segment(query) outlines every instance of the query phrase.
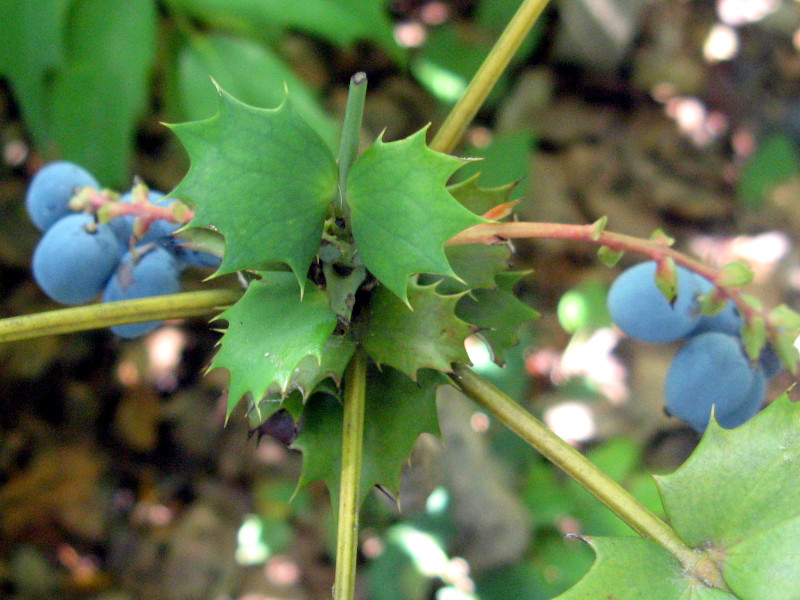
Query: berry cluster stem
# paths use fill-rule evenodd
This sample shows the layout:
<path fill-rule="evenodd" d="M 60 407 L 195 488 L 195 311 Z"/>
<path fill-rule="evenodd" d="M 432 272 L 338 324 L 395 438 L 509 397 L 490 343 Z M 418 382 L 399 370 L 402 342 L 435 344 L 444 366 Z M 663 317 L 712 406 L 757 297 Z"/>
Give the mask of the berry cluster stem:
<path fill-rule="evenodd" d="M 35 314 L 13 317 L 0 320 L 0 342 L 6 342 L 74 332 L 152 320 L 160 320 L 200 316 L 219 311 L 232 305 L 241 297 L 243 290 L 237 289 L 218 289 L 191 292 L 169 295 L 59 309 Z"/>
<path fill-rule="evenodd" d="M 451 379 L 458 388 L 585 488 L 641 535 L 654 541 L 671 553 L 681 564 L 686 571 L 693 574 L 706 585 L 723 590 L 727 589 L 717 565 L 703 552 L 694 550 L 685 544 L 673 529 L 638 501 L 628 492 L 575 449 L 552 432 L 549 428 L 489 382 L 462 364 L 454 364 Z"/>
<path fill-rule="evenodd" d="M 650 240 L 604 230 L 599 232 L 596 224 L 581 225 L 541 222 L 504 222 L 479 224 L 458 233 L 447 242 L 448 246 L 471 244 L 493 244 L 502 243 L 510 239 L 556 239 L 585 242 L 606 247 L 612 250 L 633 252 L 646 256 L 659 263 L 668 258 L 709 280 L 723 296 L 729 298 L 736 306 L 745 321 L 749 321 L 757 317 L 764 317 L 772 337 L 778 334 L 777 330 L 770 326 L 768 318 L 744 300 L 738 288 L 722 285 L 720 269 L 710 266 L 671 247 L 658 239 Z"/>

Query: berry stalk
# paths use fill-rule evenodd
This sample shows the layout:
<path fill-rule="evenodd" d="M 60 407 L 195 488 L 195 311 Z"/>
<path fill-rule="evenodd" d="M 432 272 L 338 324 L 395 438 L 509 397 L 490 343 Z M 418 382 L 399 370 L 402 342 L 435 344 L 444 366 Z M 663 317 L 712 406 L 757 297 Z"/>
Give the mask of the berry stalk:
<path fill-rule="evenodd" d="M 660 264 L 669 259 L 704 277 L 715 286 L 715 295 L 719 302 L 730 298 L 746 323 L 761 321 L 766 325 L 768 339 L 775 341 L 780 332 L 767 313 L 746 300 L 739 287 L 728 284 L 729 272 L 726 267 L 715 268 L 670 247 L 671 241 L 662 236 L 650 240 L 604 230 L 604 222 L 582 225 L 540 222 L 499 222 L 475 225 L 453 236 L 445 245 L 450 246 L 469 244 L 499 244 L 511 239 L 557 239 L 590 243 L 617 252 L 629 251 L 648 257 Z"/>
<path fill-rule="evenodd" d="M 634 498 L 631 494 L 514 401 L 486 380 L 462 364 L 454 364 L 451 379 L 455 385 L 520 437 L 589 491 L 641 535 L 659 544 L 674 556 L 688 572 L 693 574 L 706 585 L 723 590 L 727 589 L 718 566 L 706 553 L 689 548 L 672 528 Z"/>
<path fill-rule="evenodd" d="M 218 290 L 199 291 L 147 298 L 53 310 L 36 314 L 19 316 L 0 320 L 0 342 L 6 342 L 101 328 L 144 321 L 194 317 L 216 312 L 233 304 L 239 299 L 244 290 L 236 289 L 216 289 Z"/>

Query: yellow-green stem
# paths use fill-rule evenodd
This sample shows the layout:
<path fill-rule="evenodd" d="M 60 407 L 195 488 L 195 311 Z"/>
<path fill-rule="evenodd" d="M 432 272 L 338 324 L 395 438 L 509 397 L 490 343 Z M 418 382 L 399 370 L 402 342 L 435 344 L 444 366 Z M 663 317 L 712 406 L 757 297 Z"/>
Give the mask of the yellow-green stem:
<path fill-rule="evenodd" d="M 549 0 L 524 0 L 496 43 L 472 79 L 464 94 L 451 111 L 430 144 L 431 148 L 440 152 L 448 153 L 452 151 L 462 138 L 467 128 L 484 102 L 547 4 Z"/>
<path fill-rule="evenodd" d="M 0 320 L 0 342 L 5 342 L 107 327 L 124 324 L 149 321 L 200 316 L 228 306 L 236 302 L 242 294 L 243 290 L 237 289 L 218 289 L 216 290 L 198 291 L 141 299 L 106 303 L 54 310 L 36 314 L 14 317 Z"/>
<path fill-rule="evenodd" d="M 358 543 L 361 467 L 362 463 L 367 358 L 361 350 L 357 350 L 350 362 L 345 377 L 345 385 L 340 492 L 338 511 L 337 547 L 334 593 L 334 600 L 353 600 L 355 591 L 356 562 Z"/>
<path fill-rule="evenodd" d="M 671 527 L 639 502 L 626 490 L 593 464 L 583 455 L 556 435 L 540 421 L 525 410 L 517 403 L 479 375 L 463 365 L 455 364 L 453 371 L 452 380 L 462 391 L 488 411 L 510 429 L 594 495 L 642 536 L 652 539 L 676 557 L 687 571 L 693 573 L 706 584 L 721 589 L 726 589 L 719 569 L 703 552 L 694 550 L 685 544 Z"/>

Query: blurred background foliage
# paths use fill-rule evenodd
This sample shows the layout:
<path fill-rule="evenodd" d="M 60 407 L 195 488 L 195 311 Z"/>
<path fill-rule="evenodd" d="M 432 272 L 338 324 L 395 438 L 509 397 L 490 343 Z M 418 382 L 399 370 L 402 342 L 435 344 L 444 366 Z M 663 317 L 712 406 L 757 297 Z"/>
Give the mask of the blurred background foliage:
<path fill-rule="evenodd" d="M 313 599 L 330 597 L 334 531 L 325 490 L 315 484 L 295 492 L 300 457 L 280 440 L 248 431 L 242 414 L 223 429 L 226 374 L 202 375 L 218 337 L 199 319 L 171 323 L 142 340 L 124 343 L 101 331 L 0 345 L 0 596 L 15 599 Z M 769 304 L 800 301 L 800 263 L 796 243 L 800 225 L 800 3 L 794 1 L 554 0 L 481 111 L 457 154 L 484 159 L 465 166 L 458 179 L 480 172 L 483 186 L 514 183 L 520 219 L 586 224 L 608 214 L 610 229 L 645 237 L 660 226 L 677 239 L 678 247 L 719 264 L 741 258 L 755 266 L 755 292 Z M 384 128 L 386 140 L 407 136 L 432 121 L 436 129 L 519 3 L 513 0 L 131 0 L 122 4 L 100 0 L 0 0 L 3 30 L 0 40 L 0 275 L 3 317 L 53 308 L 28 275 L 31 252 L 38 236 L 24 214 L 23 197 L 29 177 L 45 162 L 61 157 L 85 165 L 105 186 L 124 191 L 135 176 L 167 192 L 187 169 L 187 158 L 162 123 L 209 118 L 216 109 L 214 81 L 244 102 L 272 108 L 289 92 L 304 117 L 335 148 L 350 74 L 363 69 L 370 78 L 363 142 L 368 145 Z M 385 600 L 551 598 L 574 583 L 591 564 L 592 553 L 569 533 L 627 535 L 633 533 L 583 490 L 454 391 L 441 390 L 442 441 L 423 436 L 412 454 L 398 500 L 376 490 L 364 505 L 360 596 Z M 474 366 L 538 415 L 657 513 L 662 509 L 649 473 L 672 471 L 697 443 L 697 435 L 662 413 L 661 383 L 673 349 L 632 342 L 611 328 L 604 301 L 614 271 L 598 266 L 593 249 L 559 242 L 519 242 L 513 267 L 530 271 L 516 291 L 544 316 L 521 332 L 524 341 L 498 367 L 479 338 L 469 339 Z M 774 380 L 771 399 L 792 382 L 786 375 Z"/>

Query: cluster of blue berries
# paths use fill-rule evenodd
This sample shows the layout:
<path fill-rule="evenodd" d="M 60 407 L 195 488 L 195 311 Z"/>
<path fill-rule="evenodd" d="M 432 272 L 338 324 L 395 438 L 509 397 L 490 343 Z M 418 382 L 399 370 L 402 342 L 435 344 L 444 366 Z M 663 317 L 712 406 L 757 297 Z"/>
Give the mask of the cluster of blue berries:
<path fill-rule="evenodd" d="M 699 298 L 715 289 L 707 279 L 677 265 L 678 295 L 671 305 L 656 285 L 656 262 L 650 261 L 629 268 L 616 279 L 609 290 L 608 307 L 613 322 L 630 337 L 653 343 L 664 343 L 686 340 L 671 362 L 664 385 L 666 408 L 668 413 L 681 419 L 701 433 L 707 427 L 713 405 L 715 418 L 720 425 L 729 429 L 739 426 L 754 416 L 763 405 L 768 380 L 781 369 L 780 361 L 768 345 L 757 362 L 751 362 L 746 355 L 741 338 L 742 319 L 734 304 L 729 301 L 721 312 L 711 316 L 701 315 Z"/>
<path fill-rule="evenodd" d="M 186 248 L 173 235 L 180 225 L 164 220 L 155 220 L 141 237 L 134 237 L 135 216 L 126 215 L 101 224 L 93 214 L 72 212 L 69 201 L 82 189 L 89 188 L 97 190 L 100 186 L 93 176 L 78 165 L 65 161 L 49 163 L 39 171 L 32 180 L 26 196 L 26 207 L 32 222 L 43 234 L 33 254 L 32 269 L 34 278 L 43 291 L 56 302 L 71 305 L 88 302 L 101 293 L 103 302 L 133 299 L 178 293 L 180 289 L 180 273 L 187 266 L 216 268 L 221 260 L 214 255 Z M 124 338 L 138 337 L 158 327 L 159 321 L 112 326 L 112 332 Z M 164 207 L 173 202 L 160 192 L 148 191 L 148 203 Z M 129 192 L 119 197 L 120 203 L 133 203 L 133 193 Z"/>

